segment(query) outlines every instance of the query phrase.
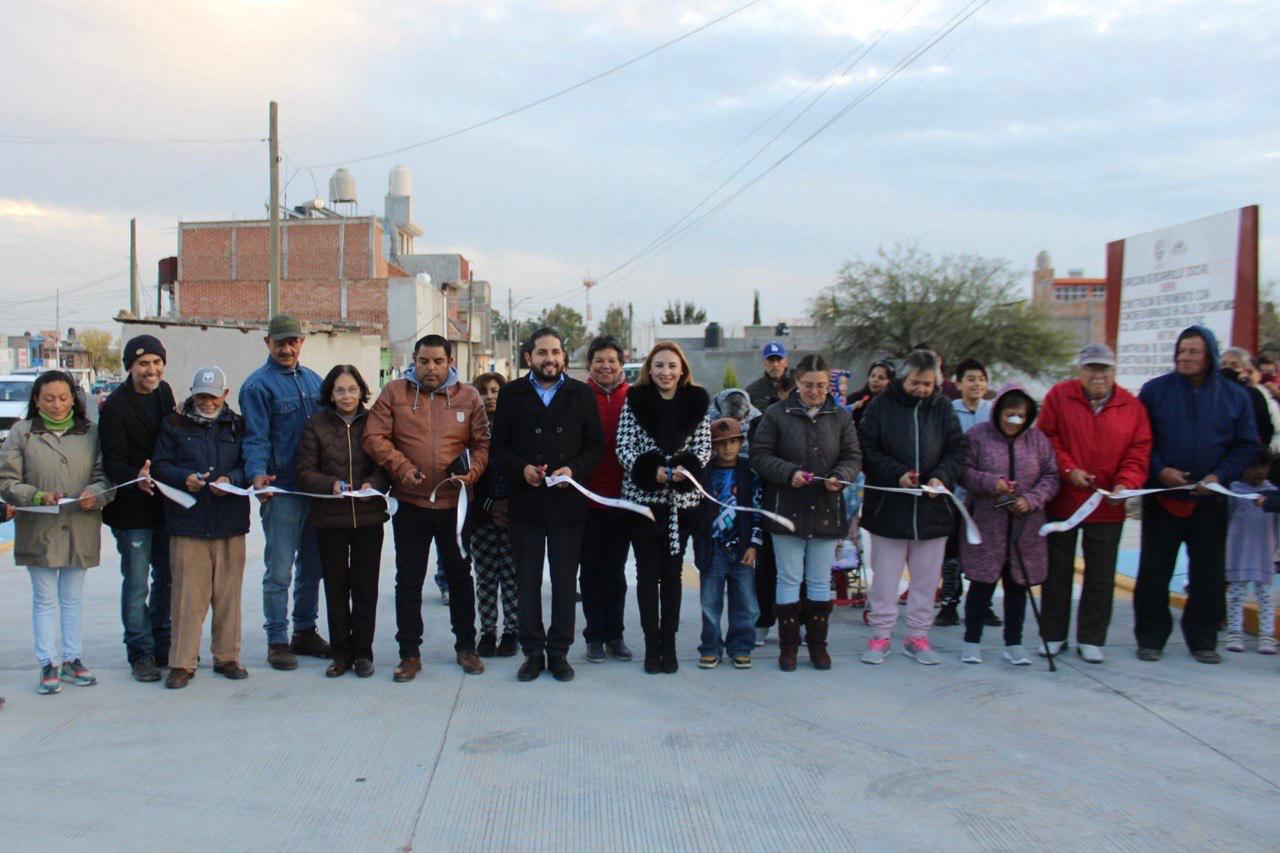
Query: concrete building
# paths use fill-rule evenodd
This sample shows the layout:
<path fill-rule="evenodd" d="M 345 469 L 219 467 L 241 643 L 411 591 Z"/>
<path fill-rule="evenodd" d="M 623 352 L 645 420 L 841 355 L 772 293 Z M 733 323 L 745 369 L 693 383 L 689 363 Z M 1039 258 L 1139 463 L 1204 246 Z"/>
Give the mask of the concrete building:
<path fill-rule="evenodd" d="M 1105 311 L 1107 287 L 1106 279 L 1085 277 L 1082 270 L 1071 269 L 1066 277 L 1057 278 L 1048 251 L 1041 251 L 1036 258 L 1036 265 L 1033 275 L 1033 305 L 1045 311 L 1066 331 L 1075 346 L 1081 347 L 1090 342 L 1105 340 Z"/>

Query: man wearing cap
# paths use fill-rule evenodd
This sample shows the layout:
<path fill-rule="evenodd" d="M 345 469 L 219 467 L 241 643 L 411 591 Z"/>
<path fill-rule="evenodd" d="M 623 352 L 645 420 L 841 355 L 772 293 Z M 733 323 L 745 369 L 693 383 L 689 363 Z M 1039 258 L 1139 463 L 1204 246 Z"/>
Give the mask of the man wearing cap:
<path fill-rule="evenodd" d="M 148 480 L 119 490 L 103 512 L 103 521 L 111 528 L 119 553 L 122 578 L 121 610 L 127 659 L 135 680 L 147 682 L 161 679 L 160 667 L 167 666 L 170 636 L 170 579 L 169 540 L 164 528 L 164 500 Z M 122 349 L 122 361 L 128 376 L 104 401 L 99 418 L 98 430 L 105 474 L 114 485 L 141 478 L 149 478 L 152 453 L 164 417 L 175 409 L 175 397 L 165 379 L 166 351 L 161 342 L 150 334 L 132 337 Z"/>
<path fill-rule="evenodd" d="M 1062 482 L 1058 494 L 1046 507 L 1050 522 L 1068 518 L 1098 490 L 1140 489 L 1147 479 L 1152 437 L 1146 410 L 1134 395 L 1115 383 L 1115 355 L 1106 344 L 1092 343 L 1083 348 L 1077 360 L 1078 376 L 1055 385 L 1046 396 L 1036 423 L 1054 448 Z M 1084 572 L 1076 625 L 1077 651 L 1086 662 L 1103 663 L 1103 651 L 1112 611 L 1114 574 L 1125 514 L 1123 501 L 1104 500 L 1076 529 L 1048 535 L 1048 577 L 1043 587 L 1042 636 L 1049 652 L 1056 655 L 1066 645 L 1070 620 L 1077 540 L 1083 539 Z"/>
<path fill-rule="evenodd" d="M 752 405 L 762 412 L 778 399 L 775 388 L 776 384 L 788 372 L 788 354 L 784 345 L 776 341 L 769 341 L 762 350 L 764 374 L 746 387 Z"/>
<path fill-rule="evenodd" d="M 298 319 L 281 313 L 271 319 L 264 341 L 270 354 L 266 362 L 242 383 L 238 400 L 245 423 L 244 469 L 254 488 L 274 485 L 283 489 L 296 489 L 295 457 L 306 423 L 318 410 L 322 377 L 298 362 L 306 338 Z M 262 496 L 261 515 L 266 541 L 264 550 L 263 605 L 268 646 L 268 663 L 277 670 L 291 670 L 297 668 L 297 654 L 325 658 L 331 655 L 329 647 L 317 630 L 321 569 L 315 533 L 308 519 L 310 498 L 299 495 Z M 290 582 L 293 586 L 293 632 L 290 638 L 288 605 Z"/>

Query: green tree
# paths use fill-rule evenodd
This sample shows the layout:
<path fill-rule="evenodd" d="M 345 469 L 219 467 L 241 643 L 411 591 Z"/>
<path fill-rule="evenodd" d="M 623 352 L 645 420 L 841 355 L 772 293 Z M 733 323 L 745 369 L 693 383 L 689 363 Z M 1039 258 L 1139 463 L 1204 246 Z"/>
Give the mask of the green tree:
<path fill-rule="evenodd" d="M 494 340 L 500 342 L 509 341 L 509 327 L 505 315 L 495 309 L 491 309 L 491 318 Z M 516 319 L 515 338 L 517 346 L 541 325 L 537 318 L 528 318 L 524 319 Z"/>
<path fill-rule="evenodd" d="M 756 326 L 762 325 L 761 310 L 760 292 L 758 289 L 754 291 L 753 300 L 753 309 L 752 313 L 753 317 L 752 324 Z"/>
<path fill-rule="evenodd" d="M 609 306 L 596 334 L 603 336 L 611 336 L 621 343 L 624 348 L 628 346 L 628 330 L 627 313 L 624 306 L 614 304 Z"/>
<path fill-rule="evenodd" d="M 1280 312 L 1277 308 L 1276 297 L 1276 289 L 1280 285 L 1280 281 L 1270 280 L 1261 289 L 1259 305 L 1258 328 L 1258 351 L 1265 349 L 1274 352 L 1280 349 Z"/>
<path fill-rule="evenodd" d="M 677 299 L 668 304 L 664 311 L 662 323 L 670 325 L 677 325 L 681 324 L 690 325 L 699 324 L 706 321 L 706 310 L 691 302 L 685 302 Z"/>
<path fill-rule="evenodd" d="M 561 334 L 566 353 L 572 353 L 586 341 L 586 328 L 582 314 L 572 307 L 558 303 L 541 314 L 539 325 L 547 326 L 555 329 Z"/>
<path fill-rule="evenodd" d="M 811 303 L 811 319 L 825 328 L 831 349 L 840 357 L 882 355 L 897 359 L 907 354 L 915 342 L 928 340 L 953 364 L 962 357 L 974 357 L 990 365 L 1020 371 L 1036 378 L 1058 376 L 1070 357 L 1071 345 L 1065 333 L 1053 320 L 1018 293 L 1018 282 L 1006 261 L 973 255 L 944 256 L 937 258 L 914 247 L 897 247 L 891 253 L 881 249 L 874 261 L 846 262 L 835 285 L 820 293 Z"/>
<path fill-rule="evenodd" d="M 111 334 L 107 331 L 95 328 L 87 328 L 78 332 L 77 337 L 78 342 L 88 351 L 93 369 L 98 372 L 118 372 L 121 366 L 121 348 L 119 342 L 114 340 Z"/>
<path fill-rule="evenodd" d="M 722 378 L 722 389 L 736 388 L 740 387 L 739 382 L 734 365 L 731 363 L 727 363 Z"/>

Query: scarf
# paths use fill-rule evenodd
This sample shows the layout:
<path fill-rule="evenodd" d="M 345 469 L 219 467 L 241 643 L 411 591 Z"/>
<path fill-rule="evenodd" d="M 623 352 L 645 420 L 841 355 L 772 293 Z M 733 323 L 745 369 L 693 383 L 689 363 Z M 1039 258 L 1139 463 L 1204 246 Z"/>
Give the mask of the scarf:
<path fill-rule="evenodd" d="M 63 420 L 53 420 L 42 412 L 39 413 L 41 419 L 48 430 L 60 433 L 67 431 L 74 425 L 75 418 L 73 409 Z"/>

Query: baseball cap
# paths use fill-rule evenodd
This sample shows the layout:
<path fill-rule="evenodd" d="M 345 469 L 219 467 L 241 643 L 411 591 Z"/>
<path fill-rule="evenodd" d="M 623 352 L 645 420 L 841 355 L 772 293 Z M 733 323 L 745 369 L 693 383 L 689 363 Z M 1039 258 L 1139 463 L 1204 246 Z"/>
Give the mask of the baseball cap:
<path fill-rule="evenodd" d="M 771 341 L 764 346 L 762 353 L 762 358 L 780 357 L 784 359 L 787 355 L 786 348 L 780 343 L 776 341 Z"/>
<path fill-rule="evenodd" d="M 742 438 L 742 431 L 740 422 L 732 418 L 720 418 L 711 423 L 710 428 L 712 439 L 712 444 Z"/>
<path fill-rule="evenodd" d="M 1116 366 L 1115 354 L 1110 347 L 1102 343 L 1089 343 L 1081 350 L 1077 362 L 1078 366 L 1093 364 Z"/>
<path fill-rule="evenodd" d="M 284 314 L 278 314 L 272 317 L 268 326 L 267 335 L 274 341 L 290 338 L 304 338 L 305 334 L 298 319 L 290 315 Z"/>
<path fill-rule="evenodd" d="M 215 366 L 199 368 L 195 373 L 190 391 L 193 395 L 198 394 L 206 394 L 219 397 L 227 388 L 225 372 L 219 367 Z"/>

